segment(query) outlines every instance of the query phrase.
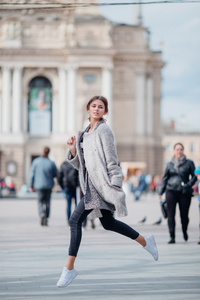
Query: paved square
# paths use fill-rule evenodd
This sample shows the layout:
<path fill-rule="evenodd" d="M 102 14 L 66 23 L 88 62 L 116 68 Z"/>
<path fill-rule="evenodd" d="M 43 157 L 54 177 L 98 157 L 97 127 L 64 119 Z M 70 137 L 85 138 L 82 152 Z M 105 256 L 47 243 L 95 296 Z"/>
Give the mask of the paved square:
<path fill-rule="evenodd" d="M 131 240 L 112 232 L 105 231 L 100 225 L 98 220 L 95 220 L 96 230 L 91 229 L 89 220 L 87 230 L 83 230 L 83 238 L 76 265 L 79 274 L 71 285 L 62 289 L 57 288 L 56 284 L 66 260 L 69 242 L 69 228 L 66 224 L 66 204 L 64 199 L 52 199 L 51 214 L 49 227 L 40 227 L 39 222 L 36 199 L 0 199 L 0 299 L 5 300 L 11 299 L 28 300 L 36 299 L 40 300 L 77 299 L 116 299 L 123 300 L 128 299 L 147 300 L 159 299 L 163 300 L 174 299 L 200 299 L 200 245 L 196 245 L 199 238 L 198 223 L 198 200 L 193 198 L 190 212 L 189 241 L 184 243 L 182 236 L 178 211 L 177 212 L 177 236 L 175 245 L 168 245 L 167 242 L 169 238 L 165 219 L 160 225 L 151 225 L 161 217 L 159 202 L 155 195 L 148 194 L 143 196 L 141 201 L 135 202 L 129 197 L 128 202 L 129 216 L 120 219 L 132 226 L 144 236 L 152 232 L 155 236 L 159 251 L 159 261 L 155 262 L 152 257 L 137 244 Z M 147 221 L 143 224 L 138 222 L 146 215 Z"/>

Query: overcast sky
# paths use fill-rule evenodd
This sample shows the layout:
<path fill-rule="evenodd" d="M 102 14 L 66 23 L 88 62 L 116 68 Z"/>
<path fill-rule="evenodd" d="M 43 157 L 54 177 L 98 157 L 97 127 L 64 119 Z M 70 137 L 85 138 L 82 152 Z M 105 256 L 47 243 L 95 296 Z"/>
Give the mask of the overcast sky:
<path fill-rule="evenodd" d="M 167 63 L 162 71 L 162 91 L 161 114 L 163 120 L 166 121 L 172 119 L 176 120 L 177 129 L 200 130 L 200 3 L 182 4 L 164 4 L 142 5 L 143 24 L 151 31 L 150 45 L 152 50 L 163 50 L 163 60 Z M 133 22 L 136 6 L 122 6 L 100 7 L 101 11 L 104 16 L 115 22 L 133 24 Z M 134 2 L 129 0 L 122 1 L 116 0 L 99 0 L 99 3 L 118 2 Z"/>

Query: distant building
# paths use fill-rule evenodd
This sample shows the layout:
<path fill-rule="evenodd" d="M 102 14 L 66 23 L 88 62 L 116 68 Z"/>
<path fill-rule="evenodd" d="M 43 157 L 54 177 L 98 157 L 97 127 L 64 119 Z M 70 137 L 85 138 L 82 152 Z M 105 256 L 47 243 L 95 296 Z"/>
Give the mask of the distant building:
<path fill-rule="evenodd" d="M 49 2 L 41 0 L 40 7 L 36 8 L 37 1 L 23 1 L 24 8 L 20 10 L 18 1 L 13 1 L 9 7 L 2 4 L 0 12 L 0 139 L 0 168 L 1 176 L 12 175 L 18 188 L 27 181 L 31 162 L 36 157 L 41 153 L 43 146 L 48 145 L 51 149 L 51 157 L 59 166 L 66 156 L 66 141 L 68 137 L 84 127 L 88 117 L 85 108 L 87 102 L 92 96 L 101 94 L 107 97 L 109 101 L 109 111 L 108 122 L 114 130 L 119 157 L 120 161 L 139 162 L 146 163 L 147 167 L 146 171 L 155 174 L 162 174 L 163 154 L 161 131 L 160 109 L 161 91 L 161 69 L 164 65 L 161 56 L 161 52 L 150 51 L 149 42 L 150 35 L 147 28 L 142 27 L 141 14 L 137 25 L 133 26 L 113 23 L 103 17 L 97 7 L 55 10 L 54 8 L 42 9 L 41 4 Z M 69 1 L 77 3 L 82 1 Z"/>

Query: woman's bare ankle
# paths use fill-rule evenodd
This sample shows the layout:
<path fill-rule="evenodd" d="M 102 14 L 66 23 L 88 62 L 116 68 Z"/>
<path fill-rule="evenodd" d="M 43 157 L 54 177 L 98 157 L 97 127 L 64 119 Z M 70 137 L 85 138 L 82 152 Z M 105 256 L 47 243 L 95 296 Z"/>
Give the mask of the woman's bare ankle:
<path fill-rule="evenodd" d="M 69 270 L 73 270 L 74 266 L 74 264 L 76 257 L 72 256 L 69 256 L 68 259 L 67 263 L 65 267 Z"/>
<path fill-rule="evenodd" d="M 74 266 L 72 267 L 73 266 L 68 266 L 68 265 L 67 263 L 65 267 L 69 270 L 73 270 Z"/>
<path fill-rule="evenodd" d="M 140 235 L 134 240 L 143 246 L 144 248 L 146 245 L 146 241 L 144 237 Z"/>

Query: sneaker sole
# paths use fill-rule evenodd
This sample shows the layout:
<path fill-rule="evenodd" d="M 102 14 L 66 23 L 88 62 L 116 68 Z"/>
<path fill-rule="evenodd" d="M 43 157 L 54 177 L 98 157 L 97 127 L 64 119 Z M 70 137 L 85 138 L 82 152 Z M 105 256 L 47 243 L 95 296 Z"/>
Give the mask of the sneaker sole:
<path fill-rule="evenodd" d="M 158 251 L 155 239 L 153 235 L 150 235 L 151 238 L 153 242 L 153 246 L 155 247 L 157 251 L 157 255 L 156 258 L 153 257 L 155 261 L 158 261 Z"/>

